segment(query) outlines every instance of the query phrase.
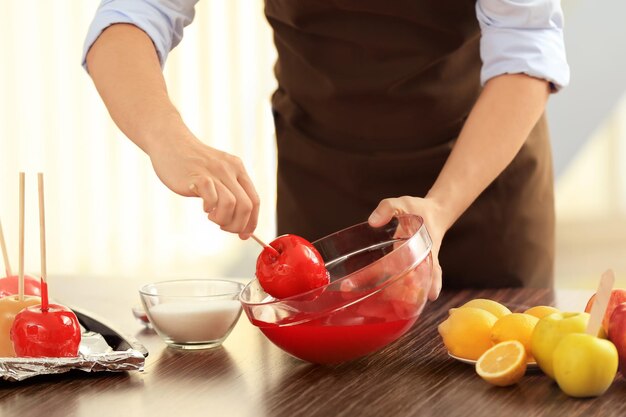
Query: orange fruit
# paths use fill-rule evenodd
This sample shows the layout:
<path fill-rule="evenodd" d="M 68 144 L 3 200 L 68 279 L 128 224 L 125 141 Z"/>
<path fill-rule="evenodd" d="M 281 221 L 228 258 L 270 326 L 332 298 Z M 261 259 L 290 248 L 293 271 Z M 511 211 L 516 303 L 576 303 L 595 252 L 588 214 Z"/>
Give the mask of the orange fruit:
<path fill-rule="evenodd" d="M 465 359 L 476 360 L 483 353 L 493 345 L 490 336 L 491 328 L 497 320 L 496 316 L 484 310 L 476 308 L 469 307 L 467 308 L 459 308 L 453 310 L 448 318 L 438 326 L 438 330 L 446 347 L 451 354 Z"/>
<path fill-rule="evenodd" d="M 524 310 L 524 314 L 529 314 L 534 316 L 540 319 L 548 315 L 555 313 L 559 313 L 561 311 L 551 306 L 536 306 L 530 308 L 525 311 Z"/>
<path fill-rule="evenodd" d="M 498 343 L 481 355 L 476 364 L 476 371 L 481 378 L 494 385 L 501 386 L 508 386 L 519 382 L 524 375 L 527 367 L 526 350 L 521 342 L 514 340 Z"/>

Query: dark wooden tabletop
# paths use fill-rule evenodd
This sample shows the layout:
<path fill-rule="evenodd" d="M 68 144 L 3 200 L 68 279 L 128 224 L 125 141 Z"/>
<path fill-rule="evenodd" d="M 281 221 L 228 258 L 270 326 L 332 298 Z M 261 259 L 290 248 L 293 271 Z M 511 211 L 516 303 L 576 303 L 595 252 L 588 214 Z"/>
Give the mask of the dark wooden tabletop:
<path fill-rule="evenodd" d="M 304 363 L 287 355 L 272 344 L 242 316 L 237 326 L 221 348 L 191 352 L 168 349 L 154 333 L 143 330 L 130 314 L 131 306 L 137 302 L 136 286 L 121 280 L 61 278 L 51 281 L 51 293 L 67 304 L 91 311 L 142 342 L 150 352 L 144 372 L 91 374 L 78 372 L 52 377 L 37 377 L 21 382 L 0 382 L 0 416 L 248 416 L 561 416 L 611 416 L 626 415 L 626 381 L 620 376 L 605 395 L 596 399 L 572 399 L 563 394 L 555 383 L 539 372 L 530 373 L 517 385 L 507 388 L 493 387 L 480 379 L 471 366 L 449 359 L 435 327 L 445 318 L 448 310 L 478 296 L 495 299 L 515 308 L 543 304 L 552 304 L 565 310 L 582 310 L 591 292 L 520 289 L 444 292 L 436 302 L 428 304 L 415 326 L 402 338 L 382 351 L 363 359 L 336 366 L 318 366 Z"/>

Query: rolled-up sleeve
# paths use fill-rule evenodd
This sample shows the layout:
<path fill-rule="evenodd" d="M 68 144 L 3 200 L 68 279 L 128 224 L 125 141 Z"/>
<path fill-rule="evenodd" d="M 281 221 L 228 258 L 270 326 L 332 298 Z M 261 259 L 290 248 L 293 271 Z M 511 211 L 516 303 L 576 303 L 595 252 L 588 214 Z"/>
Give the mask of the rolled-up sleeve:
<path fill-rule="evenodd" d="M 198 0 L 102 0 L 102 1 L 90 26 L 84 44 L 82 59 L 83 68 L 87 69 L 86 62 L 86 54 L 105 28 L 117 23 L 126 23 L 135 25 L 146 33 L 153 41 L 162 67 L 169 52 L 182 40 L 184 27 L 192 22 L 195 12 L 194 7 Z"/>
<path fill-rule="evenodd" d="M 498 75 L 522 73 L 549 81 L 557 91 L 569 84 L 570 72 L 566 57 L 563 35 L 563 14 L 559 0 L 478 0 L 476 4 L 476 12 L 481 30 L 480 52 L 483 65 L 481 72 L 481 84 L 485 83 L 490 79 Z"/>

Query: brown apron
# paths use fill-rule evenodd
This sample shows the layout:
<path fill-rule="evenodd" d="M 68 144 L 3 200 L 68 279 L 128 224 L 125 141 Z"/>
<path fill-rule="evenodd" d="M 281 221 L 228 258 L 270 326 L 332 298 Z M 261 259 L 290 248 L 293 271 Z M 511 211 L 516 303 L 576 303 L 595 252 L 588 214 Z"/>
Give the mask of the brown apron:
<path fill-rule="evenodd" d="M 278 55 L 275 71 L 279 86 L 272 99 L 278 145 L 278 234 L 295 233 L 312 240 L 365 220 L 382 199 L 407 195 L 423 197 L 431 187 L 447 158 L 465 120 L 480 92 L 479 29 L 475 13 L 475 0 L 393 0 L 266 0 L 266 15 L 273 28 Z M 482 194 L 449 231 L 443 241 L 440 257 L 446 288 L 520 286 L 550 287 L 553 283 L 554 215 L 552 165 L 547 127 L 543 116 L 514 161 Z"/>

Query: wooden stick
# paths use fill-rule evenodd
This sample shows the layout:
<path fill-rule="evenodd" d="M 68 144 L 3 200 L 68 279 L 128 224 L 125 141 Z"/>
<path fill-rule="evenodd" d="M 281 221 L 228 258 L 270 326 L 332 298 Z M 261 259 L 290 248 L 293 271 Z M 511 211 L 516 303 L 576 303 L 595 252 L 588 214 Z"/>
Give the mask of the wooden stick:
<path fill-rule="evenodd" d="M 44 189 L 43 173 L 38 173 L 38 187 L 39 209 L 40 231 L 40 246 L 41 268 L 41 307 L 42 311 L 48 311 L 49 307 L 49 303 L 47 281 L 46 244 L 45 221 Z"/>
<path fill-rule="evenodd" d="M 278 251 L 274 248 L 271 246 L 267 244 L 256 236 L 255 234 L 251 234 L 251 236 L 250 237 L 255 240 L 258 244 L 265 248 L 267 248 L 273 251 L 277 254 L 278 254 Z"/>
<path fill-rule="evenodd" d="M 18 287 L 19 301 L 24 301 L 24 246 L 25 202 L 25 173 L 20 171 L 19 176 L 19 272 Z"/>
<path fill-rule="evenodd" d="M 4 261 L 6 275 L 7 277 L 12 276 L 12 271 L 10 265 L 6 244 L 2 227 L 1 220 L 0 223 L 0 245 Z"/>
<path fill-rule="evenodd" d="M 607 270 L 602 274 L 593 305 L 591 309 L 590 316 L 587 328 L 586 333 L 595 337 L 597 336 L 610 299 L 611 292 L 614 284 L 615 278 L 613 270 Z"/>
<path fill-rule="evenodd" d="M 45 219 L 44 190 L 43 173 L 38 173 L 38 187 L 39 209 L 40 233 L 40 243 L 41 265 L 41 276 L 44 282 L 47 282 L 47 274 L 46 251 L 46 242 Z"/>

